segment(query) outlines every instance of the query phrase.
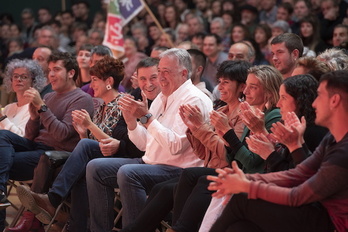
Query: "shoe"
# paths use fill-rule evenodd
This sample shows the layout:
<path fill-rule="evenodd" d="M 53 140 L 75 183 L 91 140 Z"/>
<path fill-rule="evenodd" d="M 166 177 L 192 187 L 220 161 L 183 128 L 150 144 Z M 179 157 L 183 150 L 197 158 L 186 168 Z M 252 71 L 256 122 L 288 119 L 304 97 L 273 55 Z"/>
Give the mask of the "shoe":
<path fill-rule="evenodd" d="M 169 228 L 165 231 L 168 232 L 176 232 L 176 231 L 170 228 Z"/>
<path fill-rule="evenodd" d="M 6 232 L 25 232 L 29 231 L 36 232 L 44 232 L 44 228 L 40 221 L 36 218 L 35 219 L 35 214 L 29 211 L 24 211 L 21 219 L 19 222 L 15 227 L 11 227 L 6 229 Z"/>
<path fill-rule="evenodd" d="M 48 198 L 47 194 L 38 194 L 31 191 L 28 186 L 21 185 L 16 188 L 18 196 L 20 200 L 24 207 L 26 207 L 29 211 L 33 212 L 38 220 L 45 224 L 49 224 L 53 217 L 56 209 L 52 206 Z"/>
<path fill-rule="evenodd" d="M 11 205 L 11 204 L 8 200 L 4 192 L 0 191 L 0 210 L 4 209 Z"/>

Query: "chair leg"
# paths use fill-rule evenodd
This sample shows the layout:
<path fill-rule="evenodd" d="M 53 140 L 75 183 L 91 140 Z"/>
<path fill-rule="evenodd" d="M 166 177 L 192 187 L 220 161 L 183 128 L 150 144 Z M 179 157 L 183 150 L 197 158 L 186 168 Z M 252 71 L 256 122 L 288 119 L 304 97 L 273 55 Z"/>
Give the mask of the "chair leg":
<path fill-rule="evenodd" d="M 114 206 L 115 204 L 114 210 L 115 210 L 117 214 L 114 220 L 114 226 L 113 231 L 120 231 L 121 229 L 122 228 L 117 228 L 116 225 L 121 219 L 123 210 L 122 207 L 122 203 L 120 195 L 120 191 L 117 187 L 115 190 L 115 199 Z"/>
<path fill-rule="evenodd" d="M 8 197 L 9 202 L 10 200 L 11 206 L 9 207 L 13 207 L 17 212 L 15 216 L 11 222 L 9 226 L 10 227 L 14 227 L 17 223 L 21 217 L 23 212 L 24 212 L 25 208 L 22 204 L 20 207 L 16 206 Z M 10 196 L 12 191 L 17 188 L 18 185 L 30 185 L 32 181 L 17 181 L 17 184 L 15 180 L 8 180 L 8 196 Z"/>
<path fill-rule="evenodd" d="M 45 230 L 47 232 L 48 232 L 55 221 L 56 218 L 58 214 L 64 203 L 64 202 L 60 204 L 57 208 L 53 217 L 52 218 L 52 219 L 48 225 L 47 226 Z"/>
<path fill-rule="evenodd" d="M 21 206 L 18 210 L 13 220 L 9 226 L 10 227 L 14 227 L 17 223 L 21 217 L 23 212 L 24 212 L 25 208 L 24 206 Z"/>

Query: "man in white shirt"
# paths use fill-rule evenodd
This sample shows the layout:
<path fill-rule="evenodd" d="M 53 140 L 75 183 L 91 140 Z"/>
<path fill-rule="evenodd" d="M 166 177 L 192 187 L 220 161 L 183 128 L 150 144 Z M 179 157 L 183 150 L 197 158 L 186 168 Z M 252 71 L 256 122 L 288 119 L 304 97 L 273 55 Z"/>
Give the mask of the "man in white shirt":
<path fill-rule="evenodd" d="M 87 166 L 86 174 L 90 211 L 91 231 L 111 231 L 113 224 L 113 210 L 114 188 L 119 186 L 123 205 L 123 226 L 128 225 L 132 219 L 133 221 L 145 204 L 147 194 L 155 184 L 179 176 L 183 168 L 195 166 L 202 166 L 203 162 L 195 155 L 185 133 L 187 129 L 179 114 L 179 107 L 183 104 L 197 105 L 205 119 L 208 119 L 208 114 L 212 109 L 212 102 L 206 95 L 193 85 L 190 79 L 192 68 L 190 56 L 186 50 L 174 48 L 163 52 L 160 56 L 160 62 L 158 68 L 159 81 L 162 91 L 153 102 L 149 110 L 145 101 L 135 101 L 129 96 L 125 96 L 120 102 L 121 108 L 128 127 L 128 134 L 133 143 L 141 150 L 145 150 L 145 155 L 139 159 L 99 159 L 91 161 Z M 141 123 L 136 122 L 139 117 Z"/>

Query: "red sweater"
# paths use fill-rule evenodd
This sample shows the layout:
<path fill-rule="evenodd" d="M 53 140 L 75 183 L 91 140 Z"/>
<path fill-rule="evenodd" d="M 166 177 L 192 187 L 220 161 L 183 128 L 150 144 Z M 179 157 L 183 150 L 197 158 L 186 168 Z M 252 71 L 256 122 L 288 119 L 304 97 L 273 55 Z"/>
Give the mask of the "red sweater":
<path fill-rule="evenodd" d="M 274 203 L 291 206 L 298 206 L 318 201 L 326 208 L 336 228 L 340 232 L 344 232 L 348 230 L 348 132 L 341 141 L 337 143 L 332 135 L 329 132 L 312 155 L 293 169 L 287 171 L 264 174 L 250 174 L 246 176 L 253 181 L 250 186 L 249 199 L 255 199 L 259 198 Z M 293 152 L 304 152 L 301 148 Z"/>

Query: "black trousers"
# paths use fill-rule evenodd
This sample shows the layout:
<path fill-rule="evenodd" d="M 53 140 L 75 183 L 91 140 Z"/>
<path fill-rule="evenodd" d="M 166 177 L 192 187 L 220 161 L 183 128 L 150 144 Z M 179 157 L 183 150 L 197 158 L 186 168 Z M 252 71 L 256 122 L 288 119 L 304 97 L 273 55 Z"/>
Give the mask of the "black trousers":
<path fill-rule="evenodd" d="M 206 178 L 207 175 L 217 175 L 215 169 L 199 167 L 189 168 L 184 169 L 180 177 L 178 185 L 175 192 L 174 202 L 173 217 L 173 229 L 178 232 L 194 232 L 199 230 L 202 221 L 204 217 L 206 211 L 211 201 L 211 195 L 213 192 L 207 189 L 209 182 Z"/>
<path fill-rule="evenodd" d="M 224 210 L 222 214 L 211 228 L 211 232 L 280 232 L 278 231 L 287 232 L 330 232 L 334 231 L 334 227 L 326 210 L 320 203 L 314 203 L 297 207 L 293 207 L 276 204 L 257 199 L 257 200 L 248 199 L 246 194 L 235 194 L 232 198 Z"/>
<path fill-rule="evenodd" d="M 140 232 L 138 231 L 147 232 L 154 232 L 160 223 L 168 213 L 172 210 L 173 206 L 174 194 L 174 190 L 177 185 L 179 178 L 176 178 L 156 184 L 152 189 L 148 197 L 144 208 L 138 216 L 135 221 L 123 228 L 122 228 L 121 232 Z"/>

